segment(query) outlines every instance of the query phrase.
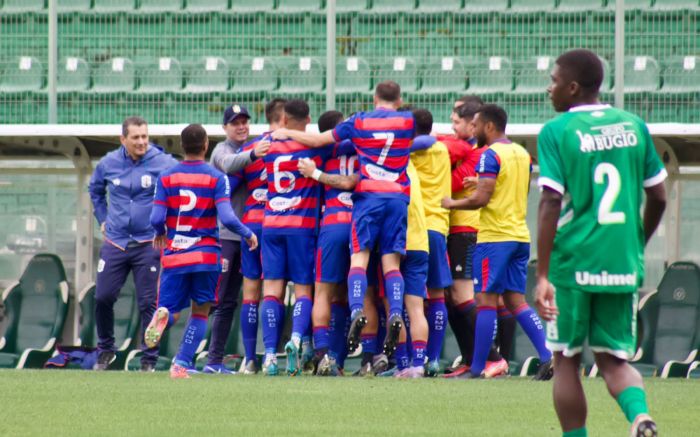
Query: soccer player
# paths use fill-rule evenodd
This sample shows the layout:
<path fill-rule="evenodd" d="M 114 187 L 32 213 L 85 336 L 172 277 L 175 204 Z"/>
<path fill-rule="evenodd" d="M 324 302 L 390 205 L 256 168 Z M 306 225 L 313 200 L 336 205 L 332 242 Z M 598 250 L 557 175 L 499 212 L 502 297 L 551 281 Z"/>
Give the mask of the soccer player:
<path fill-rule="evenodd" d="M 230 178 L 234 192 L 237 193 L 239 185 L 245 186 L 246 196 L 244 200 L 242 222 L 255 233 L 258 241 L 262 241 L 262 232 L 264 212 L 267 199 L 267 173 L 265 169 L 265 164 L 261 158 L 270 148 L 269 131 L 243 145 L 239 154 L 244 157 L 248 156 L 251 160 L 242 170 L 236 173 Z M 259 315 L 259 304 L 262 293 L 262 266 L 260 245 L 252 251 L 243 240 L 241 254 L 241 272 L 243 276 L 243 295 L 240 316 L 241 333 L 245 356 L 242 365 L 242 373 L 247 374 L 254 374 L 258 372 L 258 364 L 256 360 L 256 350 Z M 271 130 L 281 127 L 285 100 L 276 98 L 265 104 L 265 114 Z M 230 170 L 234 170 L 237 155 L 227 155 L 221 165 L 225 170 L 228 164 Z M 278 301 L 277 314 L 277 320 L 284 320 L 284 305 Z M 281 331 L 283 323 L 278 327 Z"/>
<path fill-rule="evenodd" d="M 218 303 L 213 313 L 211 336 L 206 365 L 203 370 L 204 373 L 233 373 L 223 365 L 224 350 L 232 325 L 242 281 L 241 268 L 241 258 L 253 253 L 246 248 L 241 252 L 240 236 L 230 231 L 220 223 L 219 230 L 222 249 L 222 272 Z M 261 160 L 269 148 L 269 141 L 261 141 L 243 149 L 250 133 L 249 122 L 250 116 L 246 106 L 234 104 L 225 109 L 223 119 L 223 128 L 226 134 L 226 140 L 216 145 L 211 154 L 210 164 L 228 175 L 232 188 L 231 203 L 237 217 L 242 217 L 247 195 L 245 186 L 236 186 L 239 179 L 232 175 L 237 174 L 252 163 Z M 252 360 L 246 363 L 255 373 L 254 346 Z M 252 358 L 246 353 L 246 361 Z M 257 307 L 254 314 L 257 321 Z"/>
<path fill-rule="evenodd" d="M 276 348 L 279 336 L 278 325 L 284 322 L 278 318 L 278 306 L 284 297 L 284 282 L 290 279 L 294 284 L 295 301 L 291 339 L 285 346 L 287 357 L 287 373 L 292 376 L 301 373 L 300 353 L 302 337 L 311 324 L 312 292 L 317 221 L 320 202 L 320 184 L 312 178 L 306 178 L 298 170 L 299 159 L 312 158 L 319 164 L 329 156 L 333 148 L 311 149 L 293 140 L 273 140 L 270 149 L 264 159 L 267 177 L 268 199 L 263 221 L 262 260 L 264 282 L 262 311 L 264 315 L 263 329 L 265 348 L 265 359 L 262 370 L 268 375 L 277 375 Z M 287 100 L 284 106 L 283 125 L 291 132 L 297 131 L 304 132 L 309 121 L 309 105 L 302 100 Z"/>
<path fill-rule="evenodd" d="M 632 436 L 657 436 L 656 425 L 649 415 L 642 377 L 627 361 L 634 356 L 636 349 L 637 288 L 642 283 L 644 272 L 644 248 L 660 222 L 666 203 L 664 183 L 667 174 L 657 154 L 647 127 L 638 116 L 599 103 L 598 96 L 604 73 L 602 64 L 596 54 L 587 50 L 574 50 L 562 54 L 555 62 L 548 91 L 555 110 L 563 114 L 545 124 L 537 139 L 542 195 L 539 206 L 536 304 L 543 319 L 547 321 L 547 346 L 555 352 L 553 399 L 564 436 L 586 436 L 587 405 L 579 374 L 582 347 L 587 338 L 610 394 L 614 397 L 630 423 Z M 641 213 L 643 189 L 646 194 L 643 219 Z"/>
<path fill-rule="evenodd" d="M 427 352 L 428 361 L 426 370 L 427 376 L 437 376 L 440 369 L 439 362 L 443 344 L 447 319 L 447 310 L 445 302 L 445 288 L 452 286 L 452 281 L 447 251 L 447 236 L 449 228 L 449 212 L 440 205 L 441 198 L 451 196 L 451 180 L 450 159 L 447 147 L 430 134 L 433 123 L 432 113 L 424 109 L 417 109 L 413 111 L 415 123 L 415 136 L 411 149 L 410 159 L 414 166 L 419 179 L 425 213 L 429 239 L 429 257 L 427 281 L 428 295 L 427 317 L 429 329 Z"/>
<path fill-rule="evenodd" d="M 178 164 L 172 156 L 163 152 L 159 147 L 149 144 L 148 127 L 146 121 L 139 117 L 129 117 L 123 121 L 120 139 L 122 146 L 103 157 L 97 165 L 90 181 L 89 190 L 94 209 L 94 214 L 99 223 L 104 239 L 97 268 L 95 318 L 98 337 L 98 356 L 93 370 L 106 370 L 115 358 L 114 319 L 114 305 L 130 271 L 134 278 L 142 327 L 146 326 L 156 308 L 159 255 L 152 247 L 153 229 L 149 222 L 156 179 L 160 173 Z M 144 348 L 141 363 L 141 371 L 153 371 L 158 357 L 158 349 Z"/>
<path fill-rule="evenodd" d="M 483 105 L 474 118 L 475 135 L 480 146 L 489 145 L 489 149 L 482 153 L 477 169 L 478 183 L 475 191 L 467 198 L 459 200 L 444 197 L 443 206 L 452 209 L 481 209 L 479 229 L 473 262 L 475 290 L 478 294 L 478 312 L 476 324 L 474 354 L 469 376 L 473 378 L 481 377 L 497 326 L 497 308 L 499 296 L 503 296 L 504 304 L 515 316 L 537 350 L 541 363 L 536 379 L 548 379 L 551 375 L 551 352 L 546 348 L 543 325 L 536 313 L 529 306 L 524 299 L 529 251 L 529 232 L 525 221 L 531 169 L 531 157 L 523 147 L 508 140 L 505 134 L 507 115 L 503 109 L 495 105 Z"/>
<path fill-rule="evenodd" d="M 367 268 L 371 250 L 378 244 L 390 308 L 389 327 L 383 349 L 386 354 L 393 353 L 403 324 L 402 315 L 404 281 L 400 271 L 400 258 L 405 252 L 407 206 L 409 201 L 410 187 L 406 169 L 409 160 L 410 146 L 414 133 L 414 119 L 409 111 L 396 111 L 402 104 L 399 85 L 392 81 L 378 83 L 375 91 L 373 111 L 357 113 L 338 125 L 333 131 L 316 134 L 284 129 L 273 132 L 273 138 L 290 138 L 312 147 L 319 147 L 351 139 L 358 153 L 360 168 L 360 179 L 353 195 L 351 268 L 348 278 L 348 295 L 352 320 L 348 340 L 349 349 L 353 350 L 358 346 L 361 331 L 367 320 L 363 312 L 367 283 Z"/>
<path fill-rule="evenodd" d="M 192 311 L 177 354 L 170 369 L 170 377 L 175 378 L 190 378 L 186 370 L 193 366 L 194 355 L 199 344 L 206 334 L 207 321 L 211 304 L 216 302 L 222 267 L 217 218 L 229 229 L 245 238 L 249 246 L 254 249 L 257 245 L 257 237 L 237 219 L 231 206 L 229 182 L 227 176 L 204 162 L 208 144 L 207 133 L 201 125 L 191 124 L 181 132 L 181 143 L 185 153 L 185 161 L 160 175 L 156 186 L 155 199 L 150 221 L 156 232 L 154 247 L 163 250 L 157 310 L 145 331 L 145 342 L 150 347 L 157 347 L 165 329 L 178 320 L 181 311 L 191 304 Z"/>

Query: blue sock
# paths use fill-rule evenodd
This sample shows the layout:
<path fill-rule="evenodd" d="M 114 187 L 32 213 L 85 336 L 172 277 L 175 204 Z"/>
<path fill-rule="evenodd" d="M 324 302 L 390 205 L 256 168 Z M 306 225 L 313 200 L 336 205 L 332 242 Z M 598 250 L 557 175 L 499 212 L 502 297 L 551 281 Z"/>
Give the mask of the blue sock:
<path fill-rule="evenodd" d="M 184 332 L 178 353 L 176 356 L 175 362 L 180 365 L 186 367 L 191 367 L 193 363 L 195 353 L 205 335 L 207 327 L 207 316 L 201 315 L 192 315 Z"/>
<path fill-rule="evenodd" d="M 378 352 L 377 351 L 378 343 L 376 334 L 362 334 L 361 337 L 362 350 L 363 354 L 370 353 L 374 355 Z"/>
<path fill-rule="evenodd" d="M 410 366 L 410 361 L 407 346 L 405 342 L 397 343 L 395 354 L 396 363 L 398 370 L 402 370 Z"/>
<path fill-rule="evenodd" d="M 423 366 L 425 361 L 426 342 L 417 340 L 412 343 L 412 366 L 414 367 Z"/>
<path fill-rule="evenodd" d="M 385 291 L 389 306 L 389 312 L 390 316 L 395 314 L 402 315 L 403 313 L 403 301 L 405 284 L 402 276 L 399 270 L 394 270 L 389 272 L 385 273 L 384 277 L 385 285 Z"/>
<path fill-rule="evenodd" d="M 280 299 L 275 299 L 277 324 L 278 331 L 277 332 L 277 339 L 281 338 L 282 334 L 286 321 L 286 306 L 283 301 L 279 300 Z"/>
<path fill-rule="evenodd" d="M 167 326 L 166 324 L 166 329 L 170 328 L 171 327 L 175 324 L 174 313 L 170 312 L 169 311 Z"/>
<path fill-rule="evenodd" d="M 246 361 L 254 361 L 256 357 L 256 348 L 258 324 L 258 310 L 259 302 L 254 300 L 243 300 L 240 316 L 242 339 L 244 347 Z"/>
<path fill-rule="evenodd" d="M 480 375 L 485 367 L 487 357 L 497 330 L 497 311 L 496 307 L 486 306 L 478 307 L 478 313 L 476 321 L 475 337 L 474 342 L 474 353 L 471 368 L 471 373 L 476 376 Z"/>
<path fill-rule="evenodd" d="M 349 270 L 348 281 L 348 299 L 351 313 L 353 313 L 364 308 L 364 297 L 366 293 L 367 285 L 367 276 L 366 269 L 360 268 L 352 268 Z"/>
<path fill-rule="evenodd" d="M 311 321 L 312 302 L 309 296 L 302 296 L 297 299 L 293 308 L 292 329 L 292 338 L 297 338 L 301 341 L 302 336 L 306 333 Z"/>
<path fill-rule="evenodd" d="M 313 328 L 313 335 L 314 351 L 321 351 L 328 350 L 330 345 L 330 341 L 329 330 L 328 326 L 319 326 Z"/>
<path fill-rule="evenodd" d="M 276 353 L 279 336 L 279 327 L 280 323 L 279 314 L 279 300 L 272 296 L 265 296 L 261 306 L 261 310 L 263 321 L 262 325 L 263 335 L 263 341 L 266 353 Z"/>
<path fill-rule="evenodd" d="M 344 317 L 345 321 L 345 325 L 343 331 L 340 353 L 337 360 L 338 365 L 340 368 L 344 368 L 344 362 L 348 355 L 347 336 L 348 338 L 351 321 L 349 307 L 345 306 L 344 308 L 345 312 L 345 316 Z"/>
<path fill-rule="evenodd" d="M 301 340 L 303 346 L 304 344 L 304 347 L 309 347 L 311 350 L 311 346 L 313 337 L 313 329 L 311 321 L 311 309 L 309 312 L 309 321 L 307 324 L 307 328 L 303 334 Z"/>
<path fill-rule="evenodd" d="M 379 302 L 375 303 L 377 309 L 378 317 L 378 325 L 377 340 L 379 344 L 383 344 L 386 336 L 387 328 L 386 330 L 387 322 L 386 314 L 383 303 Z"/>
<path fill-rule="evenodd" d="M 333 303 L 331 305 L 331 316 L 328 329 L 329 343 L 329 354 L 338 362 L 342 353 L 346 343 L 345 330 L 347 315 L 347 306 Z"/>
<path fill-rule="evenodd" d="M 444 341 L 445 333 L 445 325 L 447 318 L 447 310 L 444 298 L 440 298 L 436 299 L 428 299 L 428 307 L 427 318 L 429 329 L 429 333 L 427 349 L 427 354 L 429 362 L 438 361 L 440 357 Z"/>
<path fill-rule="evenodd" d="M 524 303 L 516 309 L 514 313 L 518 322 L 527 335 L 537 351 L 541 362 L 545 362 L 551 360 L 553 354 L 546 348 L 545 341 L 545 335 L 544 326 L 537 314 L 534 311 L 527 303 Z"/>
<path fill-rule="evenodd" d="M 406 340 L 407 350 L 412 350 L 412 340 L 410 328 L 411 328 L 410 319 L 407 311 L 405 307 L 403 311 L 403 316 L 404 324 L 406 331 Z"/>

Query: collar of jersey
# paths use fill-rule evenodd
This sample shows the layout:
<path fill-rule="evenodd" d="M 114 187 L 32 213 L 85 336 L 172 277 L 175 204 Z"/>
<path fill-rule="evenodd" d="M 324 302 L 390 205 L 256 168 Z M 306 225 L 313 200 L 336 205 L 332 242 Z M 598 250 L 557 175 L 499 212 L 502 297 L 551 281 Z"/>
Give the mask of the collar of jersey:
<path fill-rule="evenodd" d="M 588 105 L 582 105 L 571 108 L 570 108 L 568 112 L 583 112 L 600 110 L 609 108 L 612 107 L 608 104 L 592 104 Z"/>

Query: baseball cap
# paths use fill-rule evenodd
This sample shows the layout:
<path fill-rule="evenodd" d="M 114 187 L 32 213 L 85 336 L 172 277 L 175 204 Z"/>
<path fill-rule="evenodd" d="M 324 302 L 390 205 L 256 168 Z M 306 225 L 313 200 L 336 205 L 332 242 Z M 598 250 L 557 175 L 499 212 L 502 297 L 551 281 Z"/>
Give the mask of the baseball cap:
<path fill-rule="evenodd" d="M 241 116 L 245 116 L 249 119 L 251 118 L 248 111 L 246 107 L 238 104 L 234 104 L 226 108 L 224 112 L 223 120 L 223 124 L 225 125 L 232 122 L 236 119 Z"/>

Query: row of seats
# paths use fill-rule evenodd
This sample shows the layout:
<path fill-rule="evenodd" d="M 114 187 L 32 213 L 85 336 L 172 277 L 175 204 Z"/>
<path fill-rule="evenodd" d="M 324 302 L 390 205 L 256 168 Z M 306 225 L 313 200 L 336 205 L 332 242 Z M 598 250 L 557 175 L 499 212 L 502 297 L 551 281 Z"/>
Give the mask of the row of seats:
<path fill-rule="evenodd" d="M 255 94 L 274 91 L 284 94 L 293 94 L 322 92 L 325 87 L 325 65 L 321 60 L 309 57 L 264 58 L 257 57 L 245 62 L 230 64 L 221 57 L 206 57 L 186 68 L 175 58 L 163 57 L 138 68 L 132 60 L 120 57 L 92 66 L 81 58 L 67 57 L 59 63 L 57 87 L 58 92 L 91 92 L 95 93 L 136 92 L 153 93 L 176 92 L 200 93 L 229 91 L 244 94 Z M 440 94 L 451 92 L 494 93 L 498 92 L 543 93 L 549 82 L 549 74 L 554 64 L 553 57 L 542 56 L 515 63 L 506 57 L 492 56 L 485 59 L 445 57 L 433 59 L 423 64 L 412 58 L 397 57 L 372 65 L 365 58 L 351 57 L 338 59 L 336 66 L 336 93 L 369 93 L 375 83 L 389 79 L 397 81 L 405 92 Z M 625 59 L 625 92 L 696 92 L 700 79 L 700 56 L 673 57 L 661 62 L 649 56 L 632 56 Z M 12 62 L 6 63 L 0 78 L 0 92 L 22 92 L 43 90 L 46 83 L 44 65 L 35 58 L 24 56 Z M 606 60 L 606 80 L 602 88 L 603 93 L 612 89 L 612 72 Z"/>
<path fill-rule="evenodd" d="M 615 0 L 445 0 L 336 0 L 336 11 L 343 13 L 355 12 L 384 13 L 409 12 L 422 13 L 434 13 L 460 10 L 473 11 L 496 11 L 509 10 L 521 12 L 528 12 L 554 10 L 567 11 L 584 11 L 615 7 Z M 58 0 L 58 10 L 62 12 L 90 11 L 103 12 L 173 12 L 182 11 L 195 13 L 228 10 L 239 12 L 275 11 L 287 13 L 316 12 L 324 10 L 327 3 L 323 0 L 259 0 L 255 2 L 244 0 Z M 626 9 L 656 9 L 661 10 L 684 9 L 697 9 L 699 5 L 697 0 L 625 0 Z M 47 0 L 4 0 L 1 12 L 21 12 L 46 10 Z"/>

